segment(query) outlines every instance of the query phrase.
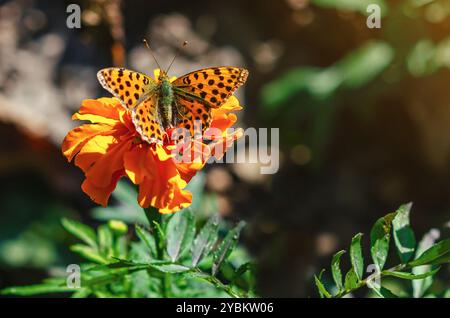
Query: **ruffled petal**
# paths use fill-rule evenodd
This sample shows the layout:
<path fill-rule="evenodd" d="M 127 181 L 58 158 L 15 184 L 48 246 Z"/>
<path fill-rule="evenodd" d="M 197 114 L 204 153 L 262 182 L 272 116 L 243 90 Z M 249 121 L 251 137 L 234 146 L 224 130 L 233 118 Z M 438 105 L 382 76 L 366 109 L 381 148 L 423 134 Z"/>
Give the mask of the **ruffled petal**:
<path fill-rule="evenodd" d="M 190 192 L 184 189 L 187 184 L 180 176 L 173 161 L 169 160 L 161 161 L 159 158 L 161 149 L 146 146 L 148 145 L 139 144 L 125 154 L 124 159 L 125 170 L 127 175 L 133 183 L 139 185 L 138 203 L 143 207 L 153 206 L 159 209 L 161 213 L 168 213 L 175 212 L 190 205 L 192 201 L 192 196 Z M 166 153 L 163 158 L 169 158 Z"/>
<path fill-rule="evenodd" d="M 70 131 L 66 136 L 62 144 L 62 151 L 65 156 L 70 162 L 73 158 L 88 141 L 94 137 L 98 135 L 104 134 L 108 134 L 111 128 L 109 125 L 101 124 L 95 124 L 97 125 L 90 124 L 86 124 L 75 128 Z"/>
<path fill-rule="evenodd" d="M 93 123 L 101 123 L 113 125 L 119 121 L 120 121 L 120 114 L 127 111 L 122 107 L 117 99 L 113 98 L 102 98 L 95 100 L 89 99 L 83 101 L 79 111 L 72 116 L 72 120 L 84 120 L 89 121 Z"/>
<path fill-rule="evenodd" d="M 131 146 L 131 138 L 125 139 L 127 138 L 119 139 L 114 136 L 96 136 L 87 142 L 78 154 L 75 160 L 75 164 L 85 172 L 86 178 L 90 179 L 91 183 L 98 187 L 107 187 L 111 182 L 112 177 L 115 172 L 123 169 L 123 160 L 124 154 Z"/>
<path fill-rule="evenodd" d="M 119 180 L 125 174 L 123 170 L 117 171 L 113 174 L 110 182 L 107 186 L 103 187 L 99 187 L 94 184 L 89 178 L 86 178 L 82 184 L 81 188 L 93 201 L 105 207 L 106 207 L 110 196 L 116 187 Z"/>

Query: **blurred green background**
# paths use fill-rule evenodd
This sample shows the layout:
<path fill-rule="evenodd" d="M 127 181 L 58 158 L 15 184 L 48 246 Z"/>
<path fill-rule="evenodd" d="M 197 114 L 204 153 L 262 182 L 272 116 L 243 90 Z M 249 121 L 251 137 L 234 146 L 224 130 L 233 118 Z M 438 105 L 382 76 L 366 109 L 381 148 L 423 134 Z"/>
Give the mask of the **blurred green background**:
<path fill-rule="evenodd" d="M 406 202 L 413 201 L 412 224 L 418 238 L 434 226 L 448 235 L 450 208 L 450 2 L 446 0 L 309 0 L 183 1 L 179 0 L 87 1 L 49 1 L 13 0 L 0 3 L 0 287 L 34 283 L 77 260 L 66 251 L 70 240 L 60 225 L 60 217 L 77 218 L 95 226 L 103 219 L 127 217 L 114 215 L 130 209 L 91 210 L 95 205 L 81 192 L 82 173 L 63 158 L 60 149 L 61 140 L 73 126 L 70 117 L 84 99 L 109 95 L 97 84 L 96 73 L 100 68 L 119 65 L 151 74 L 156 66 L 140 40 L 148 37 L 160 63 L 166 65 L 184 40 L 190 41 L 172 68 L 171 75 L 179 75 L 203 67 L 222 65 L 237 65 L 249 68 L 250 78 L 237 94 L 245 108 L 239 115 L 239 126 L 280 128 L 280 170 L 275 175 L 260 175 L 258 164 L 212 165 L 196 181 L 206 186 L 198 211 L 206 216 L 218 212 L 229 221 L 245 219 L 248 223 L 241 242 L 257 263 L 259 294 L 263 296 L 305 296 L 313 294 L 312 274 L 328 264 L 333 252 L 346 247 L 355 232 L 368 232 L 376 219 Z M 68 29 L 66 8 L 71 3 L 78 3 L 82 11 L 81 29 Z M 369 29 L 366 24 L 367 4 L 379 4 L 382 13 L 381 28 Z M 441 279 L 448 283 L 450 272 L 447 267 Z"/>

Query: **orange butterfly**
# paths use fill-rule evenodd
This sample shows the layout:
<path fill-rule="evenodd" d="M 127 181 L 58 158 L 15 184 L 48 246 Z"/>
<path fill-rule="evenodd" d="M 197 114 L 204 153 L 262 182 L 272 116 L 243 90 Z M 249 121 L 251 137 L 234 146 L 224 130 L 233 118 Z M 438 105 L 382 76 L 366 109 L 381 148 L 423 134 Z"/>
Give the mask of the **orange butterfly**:
<path fill-rule="evenodd" d="M 166 71 L 161 71 L 157 81 L 144 74 L 122 68 L 108 68 L 100 70 L 97 75 L 102 86 L 120 100 L 121 104 L 131 112 L 134 125 L 143 139 L 150 143 L 163 143 L 167 128 L 184 128 L 193 133 L 194 121 L 201 121 L 203 131 L 209 127 L 211 120 L 211 109 L 220 107 L 233 93 L 239 87 L 244 84 L 248 76 L 248 71 L 242 68 L 225 66 L 221 67 L 207 68 L 192 72 L 178 78 L 171 82 Z"/>

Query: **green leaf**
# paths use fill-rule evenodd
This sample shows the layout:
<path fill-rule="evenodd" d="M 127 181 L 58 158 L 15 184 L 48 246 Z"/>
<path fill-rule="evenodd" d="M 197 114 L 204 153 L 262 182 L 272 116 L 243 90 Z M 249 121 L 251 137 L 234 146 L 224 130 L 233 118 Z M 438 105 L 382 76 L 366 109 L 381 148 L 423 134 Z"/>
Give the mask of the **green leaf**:
<path fill-rule="evenodd" d="M 169 221 L 167 225 L 166 233 L 167 239 L 167 252 L 172 262 L 176 261 L 183 250 L 190 245 L 195 234 L 195 221 L 192 213 L 188 210 L 184 210 L 184 211 L 176 213 Z"/>
<path fill-rule="evenodd" d="M 450 263 L 450 254 L 448 254 L 437 258 L 430 263 L 430 265 L 436 266 L 439 265 Z"/>
<path fill-rule="evenodd" d="M 371 243 L 371 254 L 374 264 L 378 267 L 381 272 L 385 264 L 389 249 L 390 235 L 391 223 L 396 214 L 395 213 L 391 213 L 377 220 L 374 226 L 372 227 L 370 235 Z"/>
<path fill-rule="evenodd" d="M 44 294 L 56 293 L 73 292 L 78 290 L 74 288 L 70 288 L 66 286 L 59 286 L 43 284 L 35 284 L 37 285 L 19 286 L 6 288 L 1 291 L 0 294 L 5 295 L 29 296 Z"/>
<path fill-rule="evenodd" d="M 106 271 L 109 269 L 139 269 L 137 268 L 143 269 L 147 268 L 151 265 L 144 263 L 139 263 L 128 260 L 116 258 L 113 259 L 117 261 L 103 265 L 94 266 L 90 268 L 87 270 L 88 272 L 95 271 Z"/>
<path fill-rule="evenodd" d="M 106 257 L 110 257 L 112 253 L 113 239 L 113 235 L 110 229 L 107 225 L 103 224 L 98 227 L 97 232 L 98 239 L 99 243 L 99 248 L 102 254 Z"/>
<path fill-rule="evenodd" d="M 245 224 L 242 220 L 237 226 L 228 233 L 221 243 L 218 248 L 213 255 L 213 259 L 212 274 L 216 275 L 224 261 L 228 258 L 232 251 L 235 247 L 239 238 L 240 232 Z"/>
<path fill-rule="evenodd" d="M 402 263 L 407 263 L 413 255 L 416 243 L 414 233 L 410 225 L 409 216 L 412 205 L 412 202 L 407 204 L 403 205 L 396 211 L 396 215 L 392 222 L 394 241 L 396 246 L 399 257 Z"/>
<path fill-rule="evenodd" d="M 350 249 L 350 255 L 351 263 L 357 278 L 359 281 L 363 278 L 362 277 L 364 270 L 364 262 L 362 253 L 361 240 L 363 234 L 361 233 L 357 233 L 352 239 Z"/>
<path fill-rule="evenodd" d="M 342 255 L 347 251 L 343 250 L 342 250 L 334 254 L 331 265 L 331 268 L 333 279 L 339 291 L 341 291 L 343 288 L 342 275 L 340 267 L 340 260 Z"/>
<path fill-rule="evenodd" d="M 427 277 L 432 276 L 438 272 L 440 268 L 440 267 L 430 271 L 422 274 L 418 274 L 416 275 L 411 273 L 394 271 L 384 271 L 383 274 L 385 276 L 391 276 L 403 279 L 411 280 L 422 279 Z"/>
<path fill-rule="evenodd" d="M 152 268 L 161 272 L 166 273 L 174 274 L 181 273 L 190 272 L 195 270 L 189 267 L 177 264 L 150 264 L 151 268 Z"/>
<path fill-rule="evenodd" d="M 388 289 L 384 287 L 379 288 L 381 289 L 372 289 L 379 297 L 384 298 L 398 298 L 398 296 L 393 293 Z"/>
<path fill-rule="evenodd" d="M 431 247 L 440 236 L 440 232 L 436 229 L 432 229 L 427 233 L 425 234 L 419 243 L 417 247 L 415 255 L 415 259 L 418 259 L 423 253 L 425 251 Z M 433 283 L 433 277 L 428 277 L 426 278 L 412 281 L 413 293 L 413 298 L 421 298 L 424 294 Z M 426 273 L 431 271 L 432 265 L 424 265 L 422 266 L 417 266 L 412 268 L 412 274 L 418 275 Z"/>
<path fill-rule="evenodd" d="M 235 280 L 240 277 L 252 268 L 252 264 L 250 262 L 246 262 L 238 267 L 238 268 L 235 272 L 233 276 L 233 280 Z"/>
<path fill-rule="evenodd" d="M 413 261 L 408 263 L 408 266 L 412 267 L 424 265 L 432 263 L 435 260 L 448 255 L 450 252 L 450 238 L 448 238 L 437 243 L 421 254 L 421 256 L 417 259 Z"/>
<path fill-rule="evenodd" d="M 357 88 L 367 84 L 376 78 L 391 62 L 394 56 L 394 51 L 392 47 L 385 42 L 379 41 L 369 41 L 354 51 L 353 51 L 335 65 L 342 77 L 342 86 L 349 88 Z"/>
<path fill-rule="evenodd" d="M 321 298 L 331 298 L 332 296 L 326 289 L 324 285 L 321 281 L 321 279 L 320 279 L 324 271 L 323 269 L 318 278 L 315 274 L 314 276 L 316 287 L 318 288 L 319 294 Z"/>
<path fill-rule="evenodd" d="M 217 215 L 211 217 L 203 227 L 198 234 L 195 239 L 193 243 L 191 251 L 192 255 L 192 265 L 196 266 L 203 257 L 207 256 L 213 247 L 216 241 L 218 231 L 219 219 Z"/>
<path fill-rule="evenodd" d="M 61 220 L 63 227 L 69 232 L 93 248 L 97 248 L 96 236 L 94 230 L 88 226 L 82 223 L 64 218 Z"/>
<path fill-rule="evenodd" d="M 345 276 L 344 282 L 344 286 L 346 290 L 351 290 L 357 287 L 358 285 L 358 278 L 353 268 L 353 266 L 347 273 Z"/>
<path fill-rule="evenodd" d="M 141 241 L 144 242 L 150 253 L 153 257 L 156 256 L 156 245 L 154 237 L 147 231 L 138 225 L 135 226 L 136 234 Z"/>
<path fill-rule="evenodd" d="M 79 244 L 75 244 L 70 247 L 71 250 L 76 253 L 87 259 L 96 263 L 103 264 L 107 263 L 107 259 L 100 255 L 98 251 L 95 249 L 85 245 Z"/>

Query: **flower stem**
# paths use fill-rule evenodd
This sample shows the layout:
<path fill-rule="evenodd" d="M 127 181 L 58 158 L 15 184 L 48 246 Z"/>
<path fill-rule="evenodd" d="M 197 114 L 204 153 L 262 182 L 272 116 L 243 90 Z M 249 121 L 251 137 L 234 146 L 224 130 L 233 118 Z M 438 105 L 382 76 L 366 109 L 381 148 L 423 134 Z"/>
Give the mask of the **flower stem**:
<path fill-rule="evenodd" d="M 156 208 L 152 207 L 149 207 L 144 209 L 145 214 L 148 221 L 151 229 L 153 233 L 155 241 L 157 258 L 159 260 L 164 260 L 165 240 L 164 235 L 162 231 L 163 225 L 163 220 L 162 216 Z M 160 284 L 161 291 L 161 296 L 165 298 L 169 296 L 170 290 L 170 279 L 169 274 L 166 274 L 161 277 Z"/>

